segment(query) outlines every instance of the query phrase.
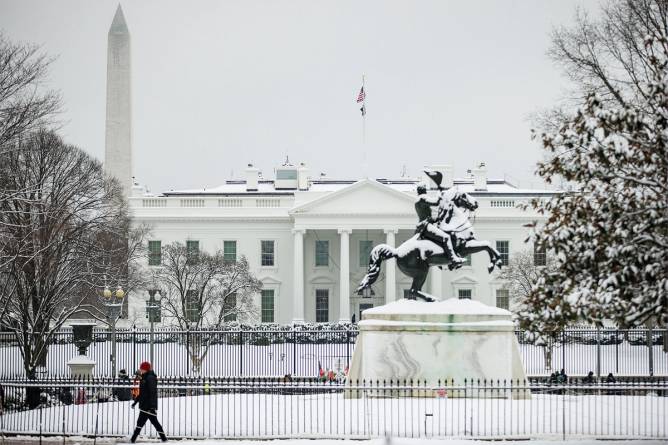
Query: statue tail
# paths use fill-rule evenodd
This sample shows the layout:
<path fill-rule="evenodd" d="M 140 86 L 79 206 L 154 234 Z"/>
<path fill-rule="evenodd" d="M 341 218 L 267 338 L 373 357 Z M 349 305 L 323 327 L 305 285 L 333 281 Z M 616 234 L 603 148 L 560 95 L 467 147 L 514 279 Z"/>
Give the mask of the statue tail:
<path fill-rule="evenodd" d="M 367 273 L 356 290 L 358 292 L 369 287 L 376 282 L 381 270 L 381 265 L 383 261 L 397 256 L 396 251 L 394 248 L 386 244 L 379 244 L 373 248 L 370 254 L 369 264 Z"/>

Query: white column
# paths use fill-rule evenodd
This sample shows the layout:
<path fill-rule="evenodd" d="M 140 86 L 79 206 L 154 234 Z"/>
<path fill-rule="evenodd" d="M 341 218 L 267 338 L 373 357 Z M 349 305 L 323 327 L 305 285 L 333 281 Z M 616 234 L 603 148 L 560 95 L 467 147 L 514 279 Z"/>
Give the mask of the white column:
<path fill-rule="evenodd" d="M 386 286 L 385 293 L 385 304 L 396 301 L 396 259 L 393 258 L 385 262 L 386 272 L 385 282 Z M 395 247 L 395 235 L 398 230 L 396 229 L 385 229 L 384 231 L 386 235 L 386 244 L 392 247 Z"/>
<path fill-rule="evenodd" d="M 294 239 L 294 248 L 293 293 L 293 323 L 304 323 L 304 251 L 303 238 L 305 231 L 304 229 L 293 229 Z"/>
<path fill-rule="evenodd" d="M 436 266 L 432 266 L 429 271 L 430 279 L 430 293 L 438 299 L 442 299 L 442 276 L 443 278 L 442 270 Z"/>
<path fill-rule="evenodd" d="M 350 292 L 350 287 L 349 260 L 350 256 L 349 251 L 349 236 L 352 231 L 351 229 L 337 229 L 340 236 L 340 293 L 339 304 L 340 314 L 339 319 L 343 322 L 350 322 L 350 304 L 349 300 Z"/>

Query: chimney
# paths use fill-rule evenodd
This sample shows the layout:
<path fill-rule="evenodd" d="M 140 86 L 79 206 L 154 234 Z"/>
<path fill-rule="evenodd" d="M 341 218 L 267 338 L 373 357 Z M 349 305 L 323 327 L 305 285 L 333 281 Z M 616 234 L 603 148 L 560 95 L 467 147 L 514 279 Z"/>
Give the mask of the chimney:
<path fill-rule="evenodd" d="M 246 179 L 246 191 L 258 191 L 258 183 L 259 169 L 255 168 L 253 164 L 249 164 L 245 171 Z"/>
<path fill-rule="evenodd" d="M 474 190 L 479 191 L 487 191 L 487 171 L 485 163 L 481 162 L 478 167 L 477 167 L 472 170 L 473 178 Z"/>
<path fill-rule="evenodd" d="M 305 163 L 301 162 L 299 167 L 298 170 L 298 189 L 301 190 L 308 190 L 309 188 L 308 168 L 306 167 Z"/>
<path fill-rule="evenodd" d="M 133 183 L 130 196 L 133 197 L 144 196 L 147 192 L 146 188 L 140 184 L 138 182 L 134 176 L 132 178 L 132 183 Z"/>

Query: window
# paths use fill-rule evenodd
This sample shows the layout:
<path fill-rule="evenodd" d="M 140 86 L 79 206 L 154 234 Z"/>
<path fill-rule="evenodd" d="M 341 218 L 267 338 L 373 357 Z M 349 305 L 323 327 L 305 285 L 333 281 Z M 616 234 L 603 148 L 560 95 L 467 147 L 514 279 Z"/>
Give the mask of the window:
<path fill-rule="evenodd" d="M 325 266 L 329 266 L 329 241 L 325 240 L 316 240 L 315 245 L 315 267 Z"/>
<path fill-rule="evenodd" d="M 224 262 L 231 263 L 237 262 L 236 261 L 237 249 L 237 245 L 236 241 L 230 241 L 228 240 L 223 242 L 223 256 Z"/>
<path fill-rule="evenodd" d="M 261 240 L 261 266 L 275 266 L 275 248 L 273 240 Z"/>
<path fill-rule="evenodd" d="M 199 256 L 199 241 L 192 240 L 188 240 L 186 243 L 187 260 L 192 263 L 197 263 Z"/>
<path fill-rule="evenodd" d="M 502 265 L 506 267 L 509 263 L 509 241 L 496 241 L 496 250 L 500 253 L 501 257 Z"/>
<path fill-rule="evenodd" d="M 458 298 L 461 299 L 471 299 L 472 295 L 472 289 L 459 289 L 458 292 Z"/>
<path fill-rule="evenodd" d="M 148 241 L 148 247 L 149 253 L 148 262 L 149 266 L 159 266 L 161 263 L 161 241 L 157 241 Z"/>
<path fill-rule="evenodd" d="M 274 323 L 274 289 L 263 289 L 261 292 L 261 322 L 266 323 Z"/>
<path fill-rule="evenodd" d="M 146 317 L 150 322 L 157 323 L 161 323 L 161 301 L 155 301 L 151 303 L 149 299 L 146 302 Z"/>
<path fill-rule="evenodd" d="M 201 307 L 198 292 L 195 290 L 188 290 L 186 294 L 185 309 L 185 317 L 187 321 L 195 323 L 199 322 L 201 315 Z"/>
<path fill-rule="evenodd" d="M 538 247 L 540 246 L 534 244 L 534 265 L 537 266 L 546 266 L 546 251 L 544 247 Z"/>
<path fill-rule="evenodd" d="M 359 266 L 364 267 L 368 266 L 370 254 L 373 247 L 373 241 L 369 240 L 360 240 L 359 245 Z"/>
<path fill-rule="evenodd" d="M 236 293 L 232 293 L 226 297 L 223 303 L 223 322 L 232 322 L 237 320 L 236 312 L 237 302 L 237 297 Z"/>
<path fill-rule="evenodd" d="M 469 268 L 472 264 L 472 256 L 471 254 L 464 256 L 465 262 L 464 260 L 463 266 L 468 266 Z"/>
<path fill-rule="evenodd" d="M 496 307 L 504 309 L 509 310 L 509 290 L 505 289 L 497 289 L 496 292 Z"/>
<path fill-rule="evenodd" d="M 281 170 L 276 170 L 276 179 L 279 180 L 294 180 L 298 179 L 298 174 L 297 170 L 290 169 L 286 170 L 280 169 Z"/>
<path fill-rule="evenodd" d="M 316 289 L 316 322 L 329 322 L 329 289 Z"/>

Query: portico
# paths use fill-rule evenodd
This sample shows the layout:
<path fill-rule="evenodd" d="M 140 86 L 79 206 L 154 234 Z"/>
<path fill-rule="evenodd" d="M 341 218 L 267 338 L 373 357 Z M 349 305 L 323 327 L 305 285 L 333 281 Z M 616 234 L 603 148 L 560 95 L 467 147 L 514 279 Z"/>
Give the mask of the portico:
<path fill-rule="evenodd" d="M 358 319 L 360 309 L 397 300 L 397 278 L 395 260 L 389 260 L 383 267 L 385 283 L 377 286 L 365 295 L 356 295 L 355 290 L 366 270 L 370 248 L 382 242 L 395 247 L 399 231 L 405 239 L 412 234 L 416 221 L 413 209 L 414 200 L 410 195 L 396 191 L 373 180 L 363 180 L 341 190 L 294 208 L 290 213 L 294 220 L 294 284 L 293 323 L 304 322 L 305 307 L 311 309 L 314 305 L 304 300 L 317 292 L 323 305 L 325 291 L 330 291 L 337 300 L 329 299 L 329 320 L 350 321 L 354 313 Z M 328 260 L 324 260 L 320 263 L 304 258 L 316 255 L 315 243 L 327 247 Z M 310 271 L 313 267 L 312 280 L 305 280 L 304 270 Z M 305 244 L 309 246 L 308 254 L 305 250 Z M 332 310 L 335 303 L 338 311 Z M 393 221 L 392 225 L 388 226 L 388 221 Z"/>

